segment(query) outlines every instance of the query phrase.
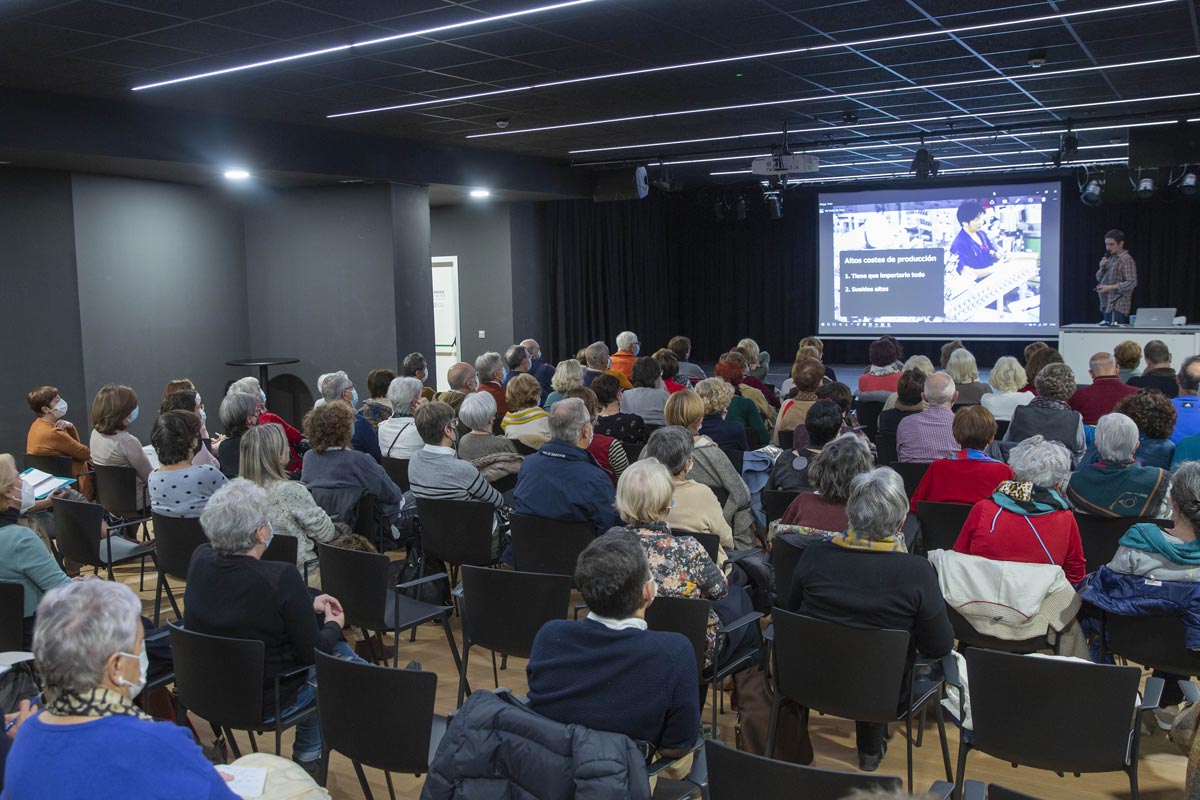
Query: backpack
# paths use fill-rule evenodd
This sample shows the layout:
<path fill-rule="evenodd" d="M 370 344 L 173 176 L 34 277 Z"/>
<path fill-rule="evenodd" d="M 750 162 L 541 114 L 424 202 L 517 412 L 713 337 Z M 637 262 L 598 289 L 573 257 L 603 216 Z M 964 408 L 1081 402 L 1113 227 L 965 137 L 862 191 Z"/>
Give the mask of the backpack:
<path fill-rule="evenodd" d="M 767 554 L 759 549 L 728 550 L 730 569 L 728 576 L 729 583 L 747 587 L 752 600 L 754 610 L 764 614 L 769 614 L 776 603 L 777 595 L 774 573 Z"/>
<path fill-rule="evenodd" d="M 446 572 L 448 577 L 444 580 L 433 581 L 404 589 L 404 593 L 416 600 L 441 606 L 450 605 L 450 583 L 446 566 L 442 561 L 426 557 L 420 547 L 418 538 L 408 544 L 404 561 L 397 579 L 397 583 L 405 583 L 421 577 Z"/>

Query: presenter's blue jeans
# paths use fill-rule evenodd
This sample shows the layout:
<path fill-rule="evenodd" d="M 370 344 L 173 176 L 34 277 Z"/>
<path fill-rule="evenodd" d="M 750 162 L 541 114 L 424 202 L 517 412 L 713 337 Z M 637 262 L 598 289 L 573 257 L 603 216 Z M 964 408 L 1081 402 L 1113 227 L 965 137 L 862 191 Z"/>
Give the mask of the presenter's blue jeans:
<path fill-rule="evenodd" d="M 1129 316 L 1119 311 L 1104 311 L 1104 321 L 1110 324 L 1129 324 Z"/>

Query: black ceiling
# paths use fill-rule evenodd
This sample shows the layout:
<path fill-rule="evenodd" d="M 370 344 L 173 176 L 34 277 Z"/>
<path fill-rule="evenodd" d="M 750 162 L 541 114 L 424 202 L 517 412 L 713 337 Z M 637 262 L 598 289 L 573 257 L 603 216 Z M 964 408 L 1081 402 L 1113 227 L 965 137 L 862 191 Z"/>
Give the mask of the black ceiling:
<path fill-rule="evenodd" d="M 1079 132 L 1080 162 L 1125 158 L 1126 123 L 1200 117 L 1200 30 L 1195 0 L 906 39 L 913 34 L 1131 5 L 1138 0 L 842 0 L 605 0 L 135 92 L 133 86 L 546 5 L 553 0 L 210 0 L 10 0 L 0 5 L 0 85 L 265 118 L 322 127 L 521 153 L 591 165 L 632 160 L 679 162 L 673 169 L 715 181 L 745 179 L 750 154 L 767 153 L 782 137 L 721 138 L 790 130 L 794 149 L 818 149 L 823 179 L 906 171 L 922 131 L 944 170 L 973 170 L 1048 163 L 1068 120 Z M 564 85 L 333 119 L 332 114 L 689 62 L 832 44 L 833 48 Z M 753 103 L 758 107 L 685 114 L 671 112 Z M 578 123 L 664 113 L 668 116 L 588 125 Z M 1044 51 L 1046 64 L 1036 71 L 1028 64 L 1031 50 Z M 1059 72 L 1132 63 L 1152 63 L 1064 74 Z M 1142 97 L 1195 94 L 1141 102 Z M 572 127 L 525 133 L 526 128 Z"/>

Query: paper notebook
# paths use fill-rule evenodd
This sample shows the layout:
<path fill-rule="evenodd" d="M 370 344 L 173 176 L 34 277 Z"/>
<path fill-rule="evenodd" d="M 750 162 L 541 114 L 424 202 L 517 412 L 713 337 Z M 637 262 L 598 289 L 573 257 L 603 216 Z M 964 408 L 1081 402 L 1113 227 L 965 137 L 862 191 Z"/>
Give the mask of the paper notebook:
<path fill-rule="evenodd" d="M 58 477 L 34 468 L 29 468 L 21 473 L 22 481 L 33 488 L 35 496 L 38 500 L 43 499 L 59 488 L 75 483 L 75 478 Z"/>
<path fill-rule="evenodd" d="M 267 773 L 265 768 L 231 766 L 227 765 L 220 765 L 217 770 L 234 778 L 227 785 L 229 789 L 242 798 L 260 798 L 264 792 Z"/>

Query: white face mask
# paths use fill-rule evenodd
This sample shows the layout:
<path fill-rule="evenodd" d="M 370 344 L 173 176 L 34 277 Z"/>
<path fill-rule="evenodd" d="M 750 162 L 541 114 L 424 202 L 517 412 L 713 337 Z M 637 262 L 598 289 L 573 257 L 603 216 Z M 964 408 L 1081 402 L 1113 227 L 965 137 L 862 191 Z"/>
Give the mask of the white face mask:
<path fill-rule="evenodd" d="M 52 410 L 53 414 L 57 419 L 61 419 L 67 413 L 68 405 L 66 401 L 60 397 L 60 398 Z"/>
<path fill-rule="evenodd" d="M 196 394 L 196 402 L 198 406 L 202 404 L 202 400 L 201 395 L 198 391 Z"/>
<path fill-rule="evenodd" d="M 33 487 L 22 479 L 21 484 L 22 493 L 21 500 L 20 513 L 23 514 L 29 510 L 36 502 L 36 497 Z"/>
<path fill-rule="evenodd" d="M 135 408 L 130 415 L 128 419 L 130 425 L 137 420 L 139 415 L 140 408 L 136 405 Z"/>
<path fill-rule="evenodd" d="M 124 652 L 119 652 L 118 655 L 130 658 L 136 658 L 139 663 L 139 677 L 137 682 L 130 682 L 122 676 L 118 676 L 118 684 L 130 687 L 130 698 L 135 698 L 141 693 L 147 681 L 149 658 L 144 646 L 142 652 L 136 656 L 132 654 Z"/>
<path fill-rule="evenodd" d="M 202 427 L 206 427 L 206 414 L 205 409 L 201 408 L 199 412 L 200 420 L 201 418 Z"/>
<path fill-rule="evenodd" d="M 266 403 L 267 397 L 264 390 L 260 387 L 260 395 L 261 399 L 264 404 Z"/>

